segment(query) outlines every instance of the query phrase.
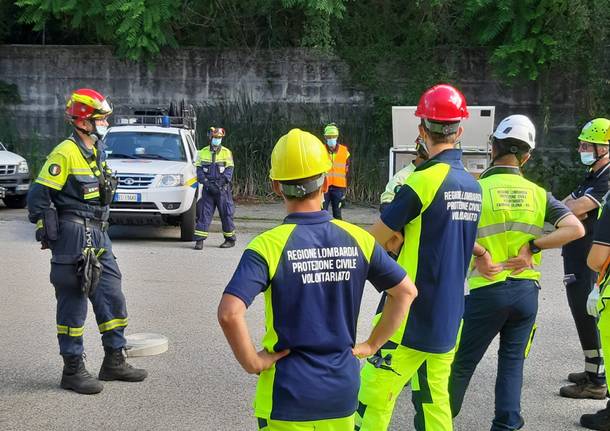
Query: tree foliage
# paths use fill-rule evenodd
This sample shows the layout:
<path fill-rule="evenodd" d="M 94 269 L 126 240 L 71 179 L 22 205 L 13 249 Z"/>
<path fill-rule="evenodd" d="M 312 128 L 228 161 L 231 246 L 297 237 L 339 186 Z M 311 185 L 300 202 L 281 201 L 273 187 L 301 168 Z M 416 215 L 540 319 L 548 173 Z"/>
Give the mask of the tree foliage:
<path fill-rule="evenodd" d="M 596 43 L 597 40 L 606 38 L 610 2 L 602 0 L 465 0 L 464 5 L 464 14 L 460 24 L 463 30 L 471 30 L 469 39 L 473 42 L 489 49 L 491 54 L 490 59 L 500 74 L 508 78 L 523 77 L 536 80 L 544 69 L 556 64 L 568 65 L 581 60 L 583 52 Z"/>
<path fill-rule="evenodd" d="M 128 1 L 118 0 L 19 0 L 15 4 L 22 9 L 21 22 L 32 26 L 34 31 L 40 31 L 44 29 L 47 22 L 55 20 L 61 22 L 65 28 L 77 33 L 88 33 L 89 37 L 94 37 L 100 42 L 115 45 L 118 55 L 133 60 L 152 57 L 158 54 L 163 46 L 177 46 L 171 22 L 175 18 L 173 2 L 169 0 L 132 0 Z"/>

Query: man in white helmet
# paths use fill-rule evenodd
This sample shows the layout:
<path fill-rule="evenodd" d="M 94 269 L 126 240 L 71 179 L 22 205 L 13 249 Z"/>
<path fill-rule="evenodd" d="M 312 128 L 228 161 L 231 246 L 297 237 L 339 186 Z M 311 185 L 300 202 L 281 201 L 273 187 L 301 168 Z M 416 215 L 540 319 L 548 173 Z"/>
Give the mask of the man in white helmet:
<path fill-rule="evenodd" d="M 520 401 L 524 361 L 529 352 L 536 328 L 535 321 L 537 310 L 540 273 L 535 267 L 540 264 L 542 249 L 556 248 L 584 235 L 584 227 L 567 207 L 542 188 L 522 177 L 521 168 L 528 160 L 535 145 L 535 128 L 529 118 L 523 115 L 510 115 L 499 124 L 492 138 L 492 166 L 482 173 L 479 180 L 482 190 L 482 209 L 470 272 L 467 281 L 470 292 L 466 299 L 462 333 L 452 368 L 449 386 L 451 407 L 454 418 L 459 413 L 470 379 L 492 340 L 499 334 L 498 368 L 495 391 L 495 416 L 492 422 L 491 431 L 520 429 L 525 423 L 520 410 Z M 557 228 L 545 236 L 543 228 L 545 221 Z"/>

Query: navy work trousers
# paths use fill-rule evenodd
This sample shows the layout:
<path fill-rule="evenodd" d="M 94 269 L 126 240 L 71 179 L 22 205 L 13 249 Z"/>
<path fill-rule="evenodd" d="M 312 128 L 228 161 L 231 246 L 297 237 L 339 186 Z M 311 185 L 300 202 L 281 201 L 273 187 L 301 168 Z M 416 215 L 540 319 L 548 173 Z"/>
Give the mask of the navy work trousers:
<path fill-rule="evenodd" d="M 81 291 L 80 281 L 77 275 L 76 261 L 85 246 L 85 226 L 69 221 L 61 221 L 58 239 L 50 243 L 52 254 L 50 280 L 54 287 L 57 301 L 57 311 L 56 315 L 58 339 L 61 355 L 80 355 L 84 352 L 83 339 L 84 327 L 88 309 L 88 298 L 91 301 L 104 347 L 121 350 L 125 345 L 124 330 L 127 324 L 127 314 L 125 298 L 121 288 L 121 274 L 112 251 L 112 247 L 108 234 L 95 227 L 90 227 L 93 247 L 106 249 L 99 257 L 103 270 L 98 286 L 89 298 Z"/>
<path fill-rule="evenodd" d="M 538 305 L 539 284 L 535 281 L 510 279 L 505 281 L 473 290 L 466 298 L 461 337 L 452 368 L 449 384 L 450 399 L 453 417 L 457 416 L 461 408 L 464 396 L 474 371 L 494 338 L 500 333 L 500 342 L 498 354 L 498 368 L 495 389 L 495 416 L 492 422 L 491 431 L 520 429 L 524 423 L 520 410 L 520 403 L 524 364 L 534 332 L 534 326 Z"/>
<path fill-rule="evenodd" d="M 596 318 L 589 315 L 586 308 L 587 298 L 594 285 L 596 274 L 588 268 L 586 261 L 592 242 L 590 235 L 565 245 L 562 251 L 564 266 L 564 282 L 566 289 L 566 294 L 571 313 L 576 327 L 579 339 L 585 358 L 585 370 L 590 381 L 598 385 L 605 384 L 604 360 L 601 351 L 601 345 Z"/>
<path fill-rule="evenodd" d="M 234 205 L 231 188 L 229 184 L 219 187 L 214 184 L 201 190 L 203 194 L 197 203 L 197 221 L 195 229 L 195 240 L 205 240 L 208 236 L 208 230 L 211 223 L 216 207 L 221 220 L 223 234 L 226 240 L 232 241 L 236 240 L 233 218 L 234 212 Z"/>
<path fill-rule="evenodd" d="M 344 196 L 345 198 L 346 189 L 342 187 L 330 186 L 328 190 L 324 195 L 323 209 L 328 211 L 329 203 L 332 207 L 333 218 L 337 219 L 342 220 L 342 214 L 341 210 L 343 205 Z"/>

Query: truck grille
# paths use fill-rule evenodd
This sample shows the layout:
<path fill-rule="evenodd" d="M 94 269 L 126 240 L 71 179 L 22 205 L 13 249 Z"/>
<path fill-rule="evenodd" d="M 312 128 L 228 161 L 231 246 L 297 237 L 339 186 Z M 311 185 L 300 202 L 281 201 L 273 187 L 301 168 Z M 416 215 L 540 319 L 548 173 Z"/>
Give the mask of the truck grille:
<path fill-rule="evenodd" d="M 113 209 L 126 209 L 137 210 L 135 209 L 144 210 L 157 210 L 158 208 L 155 203 L 145 202 L 140 203 L 132 202 L 113 202 L 110 207 Z"/>
<path fill-rule="evenodd" d="M 0 165 L 0 175 L 12 175 L 16 173 L 17 165 Z"/>
<path fill-rule="evenodd" d="M 119 182 L 117 187 L 124 189 L 138 189 L 145 188 L 149 187 L 152 183 L 155 177 L 154 175 L 134 174 L 118 174 L 117 177 Z"/>

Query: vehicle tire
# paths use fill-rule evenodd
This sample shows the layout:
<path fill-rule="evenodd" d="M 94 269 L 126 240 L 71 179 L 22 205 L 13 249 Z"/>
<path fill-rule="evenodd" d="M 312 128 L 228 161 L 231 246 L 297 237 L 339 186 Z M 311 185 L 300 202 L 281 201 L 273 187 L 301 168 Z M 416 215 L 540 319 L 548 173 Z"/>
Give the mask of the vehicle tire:
<path fill-rule="evenodd" d="M 181 241 L 193 241 L 195 228 L 196 218 L 196 206 L 197 200 L 195 195 L 191 208 L 180 216 Z"/>
<path fill-rule="evenodd" d="M 8 208 L 18 209 L 25 208 L 27 204 L 27 195 L 13 195 L 11 196 L 4 196 L 3 200 L 5 204 Z"/>

